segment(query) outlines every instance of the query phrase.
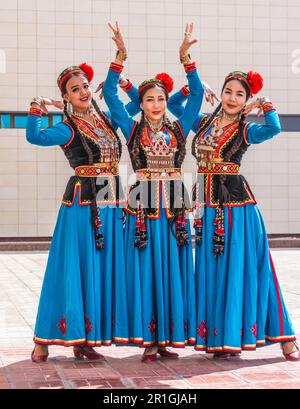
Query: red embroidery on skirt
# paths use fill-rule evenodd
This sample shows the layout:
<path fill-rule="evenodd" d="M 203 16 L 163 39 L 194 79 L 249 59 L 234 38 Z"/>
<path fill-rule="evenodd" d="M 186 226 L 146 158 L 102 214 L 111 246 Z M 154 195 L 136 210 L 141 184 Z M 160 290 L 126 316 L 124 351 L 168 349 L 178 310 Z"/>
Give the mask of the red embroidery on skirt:
<path fill-rule="evenodd" d="M 66 322 L 66 318 L 64 314 L 62 318 L 57 325 L 59 329 L 60 329 L 64 336 L 66 334 L 67 326 Z"/>
<path fill-rule="evenodd" d="M 257 336 L 257 324 L 256 323 L 252 326 L 251 331 L 256 338 Z"/>
<path fill-rule="evenodd" d="M 93 326 L 89 320 L 87 314 L 85 317 L 85 326 L 86 334 L 87 334 L 92 330 Z"/>
<path fill-rule="evenodd" d="M 188 330 L 188 325 L 186 321 L 184 323 L 184 331 L 187 332 Z"/>
<path fill-rule="evenodd" d="M 154 317 L 153 317 L 151 322 L 150 323 L 148 327 L 149 330 L 152 334 L 153 335 L 157 334 L 156 333 L 156 321 Z"/>
<path fill-rule="evenodd" d="M 170 332 L 173 333 L 174 331 L 174 325 L 172 321 L 170 324 Z"/>
<path fill-rule="evenodd" d="M 207 338 L 208 334 L 208 330 L 206 326 L 206 322 L 204 319 L 198 327 L 197 330 L 198 335 L 203 339 L 205 340 Z"/>
<path fill-rule="evenodd" d="M 214 335 L 217 336 L 218 334 L 218 329 L 216 328 L 214 328 Z"/>

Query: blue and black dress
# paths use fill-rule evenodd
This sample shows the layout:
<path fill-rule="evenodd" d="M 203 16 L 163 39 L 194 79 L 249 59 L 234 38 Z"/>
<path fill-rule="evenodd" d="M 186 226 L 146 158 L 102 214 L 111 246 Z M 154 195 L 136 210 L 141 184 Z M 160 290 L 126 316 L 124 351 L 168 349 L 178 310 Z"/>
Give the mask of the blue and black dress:
<path fill-rule="evenodd" d="M 32 107 L 28 117 L 26 136 L 30 143 L 41 146 L 60 146 L 74 171 L 67 185 L 59 212 L 52 240 L 40 298 L 34 334 L 34 342 L 42 344 L 51 344 L 68 346 L 85 344 L 91 346 L 111 345 L 113 343 L 129 343 L 127 301 L 125 275 L 125 260 L 122 218 L 125 201 L 118 174 L 118 166 L 121 154 L 120 143 L 114 129 L 113 124 L 105 113 L 93 114 L 94 125 L 71 114 L 72 124 L 67 120 L 46 129 L 41 129 L 41 110 Z M 96 200 L 97 215 L 92 214 L 92 200 Z"/>
<path fill-rule="evenodd" d="M 243 127 L 243 137 L 239 141 L 239 120 L 223 128 L 223 133 L 217 139 L 217 144 L 211 157 L 207 160 L 208 151 L 201 150 L 215 125 L 216 118 L 206 131 L 203 125 L 204 132 L 197 132 L 208 116 L 200 114 L 194 123 L 193 129 L 196 133 L 193 143 L 193 151 L 197 160 L 198 176 L 194 191 L 194 199 L 196 215 L 195 223 L 196 249 L 195 271 L 196 277 L 197 324 L 197 336 L 196 349 L 211 352 L 254 350 L 258 347 L 277 342 L 282 342 L 295 340 L 295 334 L 285 305 L 268 245 L 268 239 L 264 223 L 255 198 L 246 180 L 239 172 L 242 157 L 251 145 L 261 143 L 280 133 L 281 129 L 278 115 L 271 102 L 263 105 L 265 117 L 265 124 L 245 123 Z M 183 109 L 182 103 L 188 94 L 184 88 L 170 98 L 168 106 L 175 116 L 181 116 Z"/>
<path fill-rule="evenodd" d="M 118 96 L 117 87 L 118 78 L 123 67 L 113 63 L 110 67 L 103 91 L 104 97 L 114 120 L 120 127 L 127 141 L 131 162 L 137 178 L 137 183 L 132 187 L 128 198 L 125 236 L 126 274 L 129 322 L 129 336 L 132 343 L 147 347 L 154 345 L 180 347 L 190 344 L 194 345 L 196 341 L 195 282 L 190 230 L 186 218 L 186 211 L 188 207 L 188 200 L 184 201 L 184 188 L 181 178 L 181 165 L 185 155 L 186 138 L 197 115 L 203 98 L 203 89 L 194 64 L 186 66 L 187 77 L 191 91 L 185 110 L 177 122 L 164 124 L 158 133 L 153 132 L 148 125 L 136 122 L 126 111 Z M 177 197 L 178 202 L 175 207 L 175 203 Z"/>

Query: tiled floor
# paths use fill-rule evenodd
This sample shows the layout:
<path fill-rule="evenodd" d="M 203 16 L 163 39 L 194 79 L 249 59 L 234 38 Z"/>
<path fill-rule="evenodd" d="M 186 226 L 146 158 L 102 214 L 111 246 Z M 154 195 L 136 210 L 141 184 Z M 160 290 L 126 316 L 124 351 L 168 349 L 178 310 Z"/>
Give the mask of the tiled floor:
<path fill-rule="evenodd" d="M 253 352 L 243 352 L 241 357 L 234 357 L 227 361 L 213 360 L 211 355 L 197 352 L 190 348 L 179 351 L 181 359 L 175 360 L 161 359 L 155 363 L 145 364 L 139 360 L 142 352 L 139 348 L 119 347 L 103 347 L 101 351 L 107 357 L 105 362 L 76 361 L 72 354 L 72 348 L 50 347 L 50 357 L 47 363 L 33 364 L 30 359 L 34 323 L 40 289 L 48 253 L 1 253 L 0 258 L 0 389 L 49 388 L 82 389 L 91 388 L 124 388 L 131 389 L 138 388 L 211 389 L 226 388 L 243 389 L 272 389 L 291 388 L 300 389 L 300 362 L 286 362 L 282 356 L 279 345 L 265 347 Z M 296 332 L 300 335 L 300 251 L 292 250 L 274 250 L 272 253 L 287 306 L 293 321 Z"/>

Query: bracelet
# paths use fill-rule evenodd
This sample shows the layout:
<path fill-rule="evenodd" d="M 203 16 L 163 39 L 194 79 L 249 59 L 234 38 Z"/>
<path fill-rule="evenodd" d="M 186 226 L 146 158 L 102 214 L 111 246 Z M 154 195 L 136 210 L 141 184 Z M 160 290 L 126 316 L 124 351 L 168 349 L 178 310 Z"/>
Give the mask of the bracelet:
<path fill-rule="evenodd" d="M 186 64 L 190 62 L 191 61 L 191 57 L 190 54 L 187 54 L 183 56 L 180 56 L 180 61 L 182 64 Z"/>
<path fill-rule="evenodd" d="M 38 97 L 33 98 L 30 104 L 31 106 L 33 102 L 34 103 L 38 105 L 40 108 L 43 103 L 43 98 L 38 96 Z"/>
<path fill-rule="evenodd" d="M 267 103 L 270 103 L 271 102 L 269 98 L 265 97 L 259 97 L 261 98 L 257 98 L 258 103 L 259 101 L 260 106 L 262 106 Z"/>
<path fill-rule="evenodd" d="M 116 53 L 116 59 L 123 61 L 125 61 L 127 58 L 127 52 L 125 51 L 118 50 Z"/>

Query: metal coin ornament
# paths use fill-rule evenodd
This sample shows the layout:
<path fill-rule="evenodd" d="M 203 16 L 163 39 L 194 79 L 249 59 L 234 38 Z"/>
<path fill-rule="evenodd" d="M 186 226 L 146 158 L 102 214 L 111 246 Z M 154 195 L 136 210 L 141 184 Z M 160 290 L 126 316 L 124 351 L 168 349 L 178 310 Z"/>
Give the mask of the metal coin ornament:
<path fill-rule="evenodd" d="M 222 127 L 218 126 L 216 126 L 212 129 L 211 134 L 214 137 L 219 137 L 223 134 L 223 130 Z"/>
<path fill-rule="evenodd" d="M 106 135 L 105 131 L 103 129 L 99 128 L 94 128 L 94 132 L 97 136 L 102 137 Z"/>

